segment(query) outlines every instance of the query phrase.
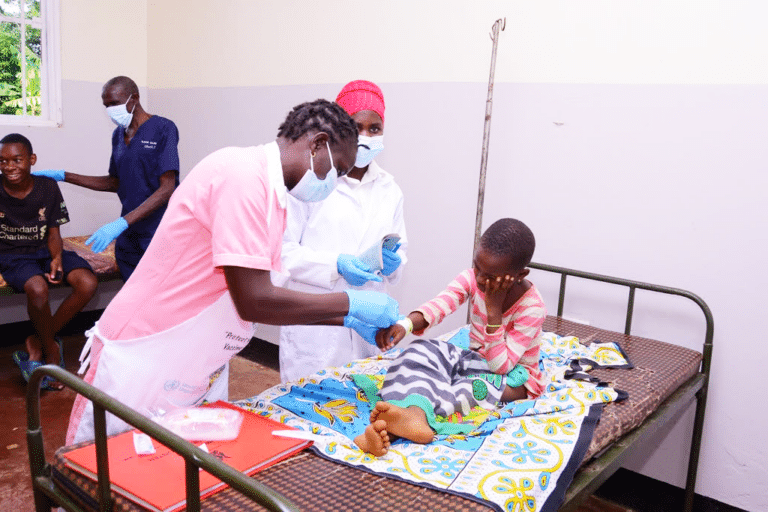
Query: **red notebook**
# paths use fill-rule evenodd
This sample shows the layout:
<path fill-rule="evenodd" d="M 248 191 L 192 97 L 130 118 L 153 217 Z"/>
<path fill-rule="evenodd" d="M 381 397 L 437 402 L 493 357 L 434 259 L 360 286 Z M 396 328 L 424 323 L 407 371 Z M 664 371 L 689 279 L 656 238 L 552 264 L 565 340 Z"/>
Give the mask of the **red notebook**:
<path fill-rule="evenodd" d="M 109 469 L 112 490 L 150 510 L 166 512 L 182 509 L 186 503 L 185 476 L 185 464 L 183 458 L 153 439 L 156 454 L 136 455 L 133 440 L 134 429 L 108 439 Z M 293 429 L 286 425 L 263 417 L 225 402 L 215 402 L 211 407 L 224 407 L 240 411 L 244 417 L 238 437 L 230 441 L 213 441 L 205 442 L 209 452 L 227 464 L 246 474 L 251 475 L 284 459 L 310 445 L 311 441 L 272 436 L 271 431 Z M 95 480 L 97 471 L 95 445 L 89 445 L 63 454 L 67 466 Z M 205 471 L 200 471 L 201 497 L 206 497 L 225 488 L 226 484 Z M 193 442 L 199 446 L 203 442 Z"/>

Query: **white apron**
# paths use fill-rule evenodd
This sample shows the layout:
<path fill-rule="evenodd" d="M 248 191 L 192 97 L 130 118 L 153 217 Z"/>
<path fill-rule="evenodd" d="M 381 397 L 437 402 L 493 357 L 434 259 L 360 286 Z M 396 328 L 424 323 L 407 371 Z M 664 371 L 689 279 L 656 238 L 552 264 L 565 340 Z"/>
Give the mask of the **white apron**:
<path fill-rule="evenodd" d="M 81 356 L 82 365 L 79 373 L 83 373 L 89 364 L 91 344 L 96 336 L 103 344 L 91 384 L 140 413 L 149 417 L 177 408 L 200 404 L 204 401 L 228 400 L 228 361 L 248 344 L 255 330 L 255 324 L 241 320 L 227 290 L 218 300 L 194 317 L 162 332 L 131 340 L 108 340 L 99 333 L 98 323 L 87 334 L 88 340 Z M 93 439 L 93 405 L 89 400 L 77 423 L 74 443 Z M 130 429 L 127 423 L 107 413 L 107 434 L 111 435 Z"/>

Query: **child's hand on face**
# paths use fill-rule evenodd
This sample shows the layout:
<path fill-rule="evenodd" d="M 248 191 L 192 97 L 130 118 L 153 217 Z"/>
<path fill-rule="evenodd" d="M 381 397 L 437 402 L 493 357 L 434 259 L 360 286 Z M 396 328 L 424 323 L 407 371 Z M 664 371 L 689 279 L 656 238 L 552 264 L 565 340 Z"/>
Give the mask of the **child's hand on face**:
<path fill-rule="evenodd" d="M 502 309 L 507 293 L 514 283 L 514 278 L 508 274 L 503 277 L 497 277 L 493 279 L 487 279 L 485 283 L 485 299 L 487 312 L 489 316 L 494 315 L 499 315 L 503 313 Z"/>
<path fill-rule="evenodd" d="M 391 349 L 405 337 L 406 333 L 405 329 L 402 325 L 394 324 L 392 326 L 379 330 L 376 335 L 376 343 L 380 350 L 385 351 Z"/>

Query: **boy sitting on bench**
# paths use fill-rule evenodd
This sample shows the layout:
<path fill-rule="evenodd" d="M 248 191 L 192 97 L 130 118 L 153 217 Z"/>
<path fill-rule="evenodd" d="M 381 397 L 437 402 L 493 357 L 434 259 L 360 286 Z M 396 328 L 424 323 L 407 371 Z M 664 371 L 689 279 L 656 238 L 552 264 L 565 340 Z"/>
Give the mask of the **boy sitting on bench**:
<path fill-rule="evenodd" d="M 97 280 L 88 263 L 74 252 L 64 251 L 59 226 L 69 221 L 67 210 L 57 183 L 53 179 L 31 175 L 31 167 L 36 161 L 30 141 L 21 134 L 9 134 L 0 141 L 0 171 L 3 175 L 0 190 L 0 272 L 7 283 L 17 291 L 26 293 L 28 313 L 35 332 L 26 338 L 26 351 L 20 350 L 13 353 L 13 358 L 20 368 L 24 377 L 28 381 L 34 369 L 46 363 L 64 365 L 62 344 L 55 336 L 90 300 L 96 291 Z M 72 292 L 62 303 L 55 313 L 51 314 L 48 283 L 57 284 L 64 281 L 72 287 Z M 47 377 L 42 382 L 43 389 L 57 390 L 62 388 L 61 384 Z"/>

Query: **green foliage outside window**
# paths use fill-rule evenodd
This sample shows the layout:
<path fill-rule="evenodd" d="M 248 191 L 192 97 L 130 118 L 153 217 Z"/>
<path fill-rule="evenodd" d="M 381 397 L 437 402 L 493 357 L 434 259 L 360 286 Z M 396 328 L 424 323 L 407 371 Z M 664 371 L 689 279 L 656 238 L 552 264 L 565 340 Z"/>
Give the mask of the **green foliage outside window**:
<path fill-rule="evenodd" d="M 37 116 L 42 115 L 41 89 L 41 75 L 42 57 L 41 30 L 26 24 L 23 42 L 21 27 L 19 23 L 5 21 L 0 23 L 0 114 L 13 115 L 25 115 L 24 108 L 26 102 L 26 115 Z M 39 2 L 27 2 L 25 12 L 27 18 L 40 18 Z M 18 3 L 5 1 L 0 4 L 0 15 L 7 16 L 18 16 L 18 8 L 12 10 L 6 5 Z M 25 61 L 26 67 L 26 76 L 22 76 L 22 57 Z M 23 97 L 22 80 L 24 80 L 26 97 Z"/>

